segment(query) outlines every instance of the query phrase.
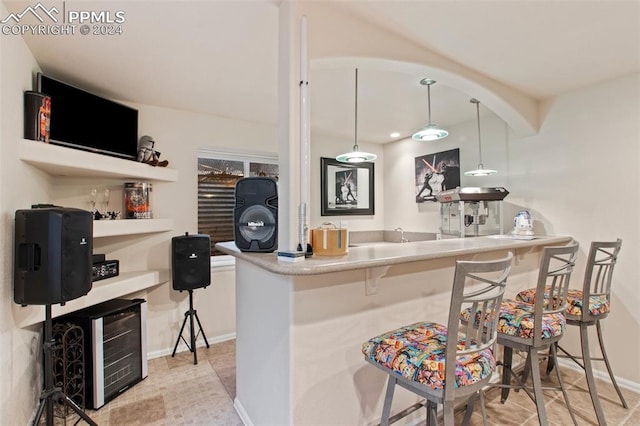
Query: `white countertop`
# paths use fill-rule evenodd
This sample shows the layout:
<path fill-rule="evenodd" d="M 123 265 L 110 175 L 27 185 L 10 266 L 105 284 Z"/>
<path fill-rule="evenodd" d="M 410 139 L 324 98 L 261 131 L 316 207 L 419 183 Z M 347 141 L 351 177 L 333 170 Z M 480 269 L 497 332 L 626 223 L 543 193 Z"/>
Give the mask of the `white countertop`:
<path fill-rule="evenodd" d="M 449 239 L 390 244 L 390 243 L 373 244 L 357 247 L 350 247 L 348 254 L 341 256 L 313 256 L 302 261 L 294 263 L 278 261 L 276 253 L 261 253 L 241 252 L 233 242 L 216 243 L 215 247 L 224 253 L 249 262 L 273 273 L 285 275 L 314 275 L 398 264 L 485 252 L 504 250 L 514 250 L 527 249 L 543 245 L 555 245 L 567 243 L 571 240 L 571 236 L 538 236 L 531 240 L 522 240 L 514 239 L 508 236 L 487 236 L 483 237 Z"/>

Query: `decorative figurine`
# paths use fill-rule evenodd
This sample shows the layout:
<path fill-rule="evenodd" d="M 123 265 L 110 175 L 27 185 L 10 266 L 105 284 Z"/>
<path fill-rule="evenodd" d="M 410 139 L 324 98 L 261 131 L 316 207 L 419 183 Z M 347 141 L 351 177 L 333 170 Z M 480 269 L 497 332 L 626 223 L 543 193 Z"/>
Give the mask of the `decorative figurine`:
<path fill-rule="evenodd" d="M 137 161 L 149 164 L 153 166 L 165 167 L 170 163 L 166 160 L 160 161 L 159 160 L 161 153 L 154 149 L 155 142 L 151 136 L 145 135 L 140 138 L 138 146 L 138 152 Z"/>

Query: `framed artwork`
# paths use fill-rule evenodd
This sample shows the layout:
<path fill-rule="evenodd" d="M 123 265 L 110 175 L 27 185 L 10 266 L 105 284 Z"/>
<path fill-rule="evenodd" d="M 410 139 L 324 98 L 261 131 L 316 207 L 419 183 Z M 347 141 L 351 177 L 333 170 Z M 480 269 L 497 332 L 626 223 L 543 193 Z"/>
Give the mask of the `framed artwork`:
<path fill-rule="evenodd" d="M 415 158 L 415 197 L 416 203 L 420 203 L 428 201 L 436 201 L 435 195 L 442 191 L 455 188 L 460 186 L 460 171 L 459 148 L 421 156 Z"/>
<path fill-rule="evenodd" d="M 374 163 L 342 163 L 332 158 L 322 158 L 321 159 L 321 216 L 344 215 L 374 215 Z"/>

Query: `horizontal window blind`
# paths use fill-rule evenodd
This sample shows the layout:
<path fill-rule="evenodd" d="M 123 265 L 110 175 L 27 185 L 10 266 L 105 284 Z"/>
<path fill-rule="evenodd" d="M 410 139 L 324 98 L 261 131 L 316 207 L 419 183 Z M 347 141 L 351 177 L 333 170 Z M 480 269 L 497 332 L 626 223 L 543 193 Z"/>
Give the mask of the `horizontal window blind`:
<path fill-rule="evenodd" d="M 234 153 L 201 153 L 198 159 L 198 233 L 211 235 L 211 256 L 218 256 L 224 254 L 215 249 L 216 242 L 233 241 L 233 217 L 235 202 L 234 194 L 236 181 L 246 176 L 266 176 L 278 179 L 278 167 L 275 156 L 270 159 L 261 154 L 255 162 L 249 161 L 253 158 L 248 155 L 238 155 Z"/>

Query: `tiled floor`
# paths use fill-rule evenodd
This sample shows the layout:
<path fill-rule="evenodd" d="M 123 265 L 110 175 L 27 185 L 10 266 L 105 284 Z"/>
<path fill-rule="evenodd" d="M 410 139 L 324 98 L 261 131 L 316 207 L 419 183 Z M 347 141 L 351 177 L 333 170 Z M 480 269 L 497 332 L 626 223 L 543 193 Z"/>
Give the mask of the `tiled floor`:
<path fill-rule="evenodd" d="M 192 353 L 186 352 L 149 361 L 149 377 L 97 411 L 88 411 L 89 416 L 101 426 L 184 425 L 243 425 L 233 407 L 233 399 L 235 395 L 235 341 L 229 341 L 197 349 L 198 364 L 194 366 Z M 487 392 L 487 409 L 489 425 L 538 425 L 535 406 L 524 392 L 512 392 L 504 405 L 500 403 L 499 390 L 493 389 Z M 609 425 L 640 426 L 640 394 L 622 389 L 630 409 L 625 409 L 621 406 L 614 389 L 608 382 L 598 381 L 598 387 L 604 411 Z M 563 368 L 563 379 L 568 388 L 570 402 L 574 410 L 579 425 L 597 425 L 584 377 L 580 371 Z M 545 391 L 546 407 L 550 425 L 572 425 L 561 392 Z M 471 425 L 482 425 L 479 407 L 472 417 Z M 548 377 L 543 374 L 543 379 L 548 385 L 555 384 L 555 373 Z M 462 420 L 461 412 L 457 419 L 456 425 Z M 396 424 L 403 424 L 402 419 Z"/>
<path fill-rule="evenodd" d="M 87 410 L 87 414 L 100 426 L 112 426 L 209 425 L 231 426 L 243 425 L 233 406 L 233 399 L 235 395 L 235 340 L 214 344 L 209 348 L 197 348 L 198 365 L 193 365 L 193 354 L 187 351 L 179 353 L 174 357 L 168 356 L 150 360 L 148 377 L 96 411 Z M 73 421 L 68 419 L 66 423 L 72 425 Z"/>
<path fill-rule="evenodd" d="M 500 389 L 494 388 L 486 392 L 486 404 L 488 421 L 490 425 L 520 425 L 533 426 L 539 424 L 535 405 L 524 391 L 516 392 L 511 391 L 506 404 L 500 404 Z M 621 389 L 630 409 L 623 408 L 612 385 L 608 382 L 597 380 L 597 386 L 605 416 L 610 426 L 618 425 L 631 426 L 640 426 L 640 394 L 625 389 Z M 598 425 L 591 401 L 583 372 L 564 367 L 562 367 L 562 377 L 568 392 L 568 398 L 579 426 Z M 551 426 L 569 425 L 573 424 L 562 395 L 561 391 L 545 390 L 545 395 L 547 416 Z M 548 376 L 541 370 L 543 385 L 556 386 L 557 382 L 555 372 Z M 483 425 L 479 407 L 472 416 L 472 425 Z"/>

